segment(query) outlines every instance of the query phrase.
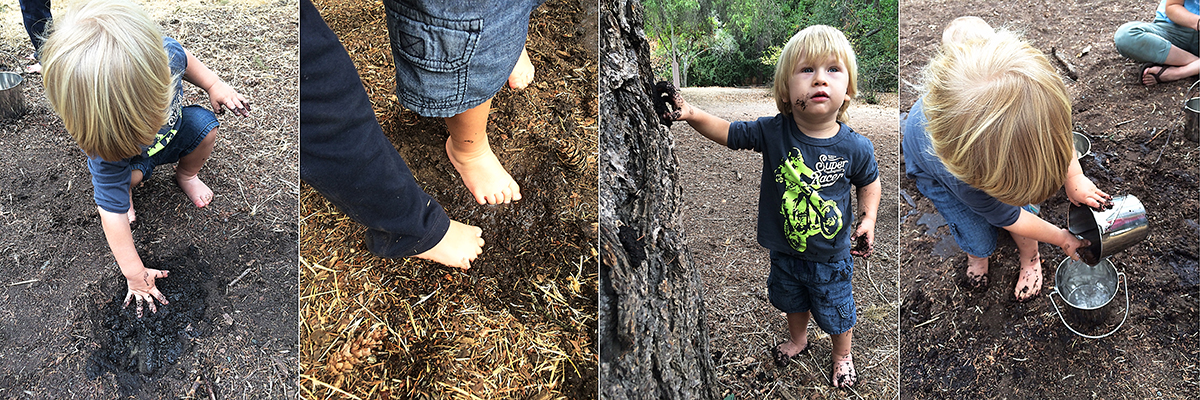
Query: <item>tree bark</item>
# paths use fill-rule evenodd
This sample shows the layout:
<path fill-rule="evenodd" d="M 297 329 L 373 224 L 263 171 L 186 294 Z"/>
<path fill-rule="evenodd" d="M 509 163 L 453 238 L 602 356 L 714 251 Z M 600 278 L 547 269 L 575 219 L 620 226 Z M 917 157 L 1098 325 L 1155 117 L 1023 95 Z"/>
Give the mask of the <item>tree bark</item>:
<path fill-rule="evenodd" d="M 653 76 L 649 62 L 649 48 L 643 29 L 643 8 L 637 0 L 601 0 L 600 109 L 604 116 L 601 127 L 600 240 L 601 249 L 599 319 L 601 398 L 609 399 L 716 399 L 717 380 L 710 354 L 699 278 L 686 247 L 676 210 L 681 190 L 674 184 L 677 164 L 669 131 L 660 125 L 651 102 Z"/>

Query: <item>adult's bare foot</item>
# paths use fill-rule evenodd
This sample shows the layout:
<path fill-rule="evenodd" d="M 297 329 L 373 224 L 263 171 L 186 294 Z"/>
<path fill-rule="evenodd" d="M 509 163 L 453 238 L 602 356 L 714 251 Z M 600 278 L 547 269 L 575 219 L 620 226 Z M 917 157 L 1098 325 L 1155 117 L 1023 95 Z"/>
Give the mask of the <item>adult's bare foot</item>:
<path fill-rule="evenodd" d="M 198 208 L 202 208 L 210 203 L 214 195 L 213 191 L 195 175 L 188 177 L 178 173 L 177 168 L 176 179 L 177 183 L 181 189 Z"/>
<path fill-rule="evenodd" d="M 526 49 L 524 47 L 517 63 L 510 74 L 508 81 L 508 85 L 514 89 L 524 89 L 534 79 L 535 69 L 530 60 Z"/>
<path fill-rule="evenodd" d="M 446 149 L 449 158 L 455 168 L 462 177 L 465 185 L 479 204 L 501 204 L 522 199 L 519 186 L 501 164 L 489 146 L 471 146 L 477 148 L 473 151 L 457 150 L 452 138 L 447 138 Z"/>
<path fill-rule="evenodd" d="M 849 353 L 840 357 L 833 355 L 833 386 L 841 388 L 851 388 L 857 381 L 857 376 L 853 364 L 852 357 Z"/>
<path fill-rule="evenodd" d="M 1043 281 L 1041 266 L 1040 254 L 1035 254 L 1033 257 L 1021 257 L 1021 270 L 1014 292 L 1015 297 L 1018 301 L 1023 302 L 1039 295 Z"/>
<path fill-rule="evenodd" d="M 470 262 L 475 260 L 482 251 L 485 241 L 481 238 L 482 230 L 475 226 L 468 225 L 452 220 L 449 228 L 445 235 L 434 247 L 414 257 L 439 263 L 447 266 L 464 269 L 470 269 Z"/>

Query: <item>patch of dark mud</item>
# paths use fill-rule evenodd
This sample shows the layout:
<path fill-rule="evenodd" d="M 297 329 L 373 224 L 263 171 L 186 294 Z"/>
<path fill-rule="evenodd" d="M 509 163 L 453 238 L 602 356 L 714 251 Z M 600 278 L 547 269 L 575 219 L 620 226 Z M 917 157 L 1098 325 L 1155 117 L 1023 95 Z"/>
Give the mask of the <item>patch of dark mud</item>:
<path fill-rule="evenodd" d="M 123 395 L 128 396 L 138 391 L 146 377 L 161 375 L 191 349 L 192 341 L 206 335 L 212 328 L 203 320 L 208 294 L 206 283 L 213 280 L 208 262 L 204 260 L 195 246 L 189 246 L 186 250 L 157 259 L 152 256 L 144 256 L 143 261 L 147 268 L 170 270 L 170 277 L 157 280 L 156 285 L 170 303 L 158 306 L 157 312 L 151 312 L 146 305 L 141 318 L 137 317 L 135 303 L 123 308 L 127 288 L 125 279 L 118 277 L 98 283 L 99 288 L 92 296 L 94 300 L 89 312 L 95 337 L 101 347 L 88 357 L 87 376 L 93 379 L 110 373 L 118 383 Z"/>

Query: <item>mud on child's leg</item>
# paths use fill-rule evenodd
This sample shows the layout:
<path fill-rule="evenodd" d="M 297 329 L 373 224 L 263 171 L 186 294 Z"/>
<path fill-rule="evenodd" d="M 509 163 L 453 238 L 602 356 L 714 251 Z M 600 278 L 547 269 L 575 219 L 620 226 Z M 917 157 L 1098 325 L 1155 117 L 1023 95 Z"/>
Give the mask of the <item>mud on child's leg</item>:
<path fill-rule="evenodd" d="M 853 364 L 851 353 L 851 348 L 853 333 L 853 327 L 848 330 L 840 334 L 832 335 L 833 349 L 831 353 L 832 363 L 832 382 L 835 387 L 851 387 L 857 382 L 857 376 Z"/>

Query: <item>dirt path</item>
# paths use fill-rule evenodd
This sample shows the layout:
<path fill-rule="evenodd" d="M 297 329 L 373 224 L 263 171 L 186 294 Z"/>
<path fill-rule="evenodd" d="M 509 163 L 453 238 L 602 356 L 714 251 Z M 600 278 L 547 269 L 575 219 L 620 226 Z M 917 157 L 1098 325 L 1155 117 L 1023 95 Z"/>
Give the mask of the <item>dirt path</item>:
<path fill-rule="evenodd" d="M 1197 363 L 1200 334 L 1197 324 L 1197 257 L 1198 227 L 1197 143 L 1183 139 L 1181 103 L 1194 78 L 1147 88 L 1139 84 L 1139 65 L 1118 55 L 1111 41 L 1114 30 L 1129 19 L 1150 20 L 1156 2 L 1129 0 L 1102 2 L 1011 1 L 971 5 L 961 2 L 917 0 L 902 2 L 900 34 L 901 76 L 907 83 L 918 84 L 918 71 L 935 51 L 941 28 L 958 15 L 979 15 L 994 26 L 1008 26 L 1021 32 L 1033 46 L 1047 53 L 1056 48 L 1079 70 L 1079 81 L 1064 78 L 1072 99 L 1075 129 L 1091 137 L 1093 154 L 1080 160 L 1086 174 L 1109 194 L 1134 194 L 1144 203 L 1152 232 L 1147 240 L 1111 259 L 1128 276 L 1129 320 L 1110 338 L 1095 340 L 1081 338 L 1066 330 L 1046 295 L 1052 288 L 1057 264 L 1066 257 L 1053 245 L 1042 244 L 1043 295 L 1023 304 L 1016 302 L 1012 293 L 1018 268 L 1014 243 L 1004 233 L 991 261 L 991 285 L 985 290 L 970 291 L 960 285 L 966 261 L 931 205 L 905 177 L 900 187 L 912 201 L 901 204 L 902 259 L 901 362 L 903 398 L 1162 398 L 1193 399 L 1200 395 L 1200 368 Z M 1042 204 L 1040 217 L 1062 228 L 1066 225 L 1067 202 L 1061 192 Z M 1108 320 L 1098 326 L 1078 326 L 1094 336 L 1119 324 L 1124 301 L 1120 293 Z M 900 108 L 909 108 L 919 96 L 913 86 L 904 85 Z"/>
<path fill-rule="evenodd" d="M 296 312 L 297 129 L 298 41 L 294 21 L 296 1 L 218 5 L 196 1 L 147 3 L 146 7 L 167 35 L 175 38 L 226 81 L 255 103 L 251 118 L 217 117 L 222 124 L 214 153 L 200 175 L 217 195 L 205 209 L 196 209 L 175 185 L 170 166 L 158 167 L 146 185 L 133 191 L 138 220 L 133 226 L 134 240 L 147 267 L 171 270 L 170 277 L 157 282 L 172 304 L 139 321 L 120 307 L 126 285 L 107 246 L 92 197 L 91 179 L 83 156 L 43 97 L 40 75 L 27 76 L 24 93 L 30 111 L 20 119 L 0 122 L 0 265 L 6 273 L 0 284 L 0 398 L 135 398 L 156 399 L 184 397 L 197 381 L 211 383 L 218 398 L 281 398 L 295 396 L 297 355 Z M 5 70 L 22 70 L 31 48 L 20 26 L 20 10 L 12 5 L 1 13 L 4 21 L 16 21 L 17 35 L 7 22 L 0 43 L 0 62 Z M 208 105 L 208 96 L 186 83 L 185 101 Z M 207 392 L 202 384 L 196 394 Z"/>
<path fill-rule="evenodd" d="M 772 364 L 770 349 L 787 338 L 784 316 L 767 301 L 766 281 L 769 270 L 768 251 L 756 243 L 757 198 L 761 169 L 761 155 L 748 151 L 731 151 L 706 139 L 682 122 L 672 127 L 684 201 L 681 211 L 689 246 L 702 271 L 713 355 L 724 395 L 733 394 L 739 398 L 795 398 L 813 393 L 818 398 L 844 398 L 849 392 L 837 390 L 828 384 L 830 341 L 814 324 L 810 330 L 811 355 L 799 358 L 799 364 L 781 370 Z M 868 260 L 856 259 L 855 298 L 860 316 L 855 330 L 853 353 L 860 380 L 855 393 L 867 399 L 891 399 L 897 395 L 896 325 L 898 308 L 896 259 L 897 183 L 898 147 L 897 112 L 892 94 L 892 106 L 856 105 L 850 109 L 850 125 L 874 142 L 884 194 L 880 205 L 876 253 Z M 686 88 L 682 96 L 698 107 L 727 120 L 750 120 L 779 113 L 767 89 Z"/>

